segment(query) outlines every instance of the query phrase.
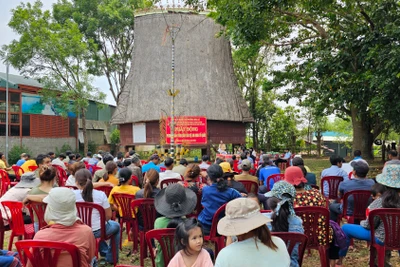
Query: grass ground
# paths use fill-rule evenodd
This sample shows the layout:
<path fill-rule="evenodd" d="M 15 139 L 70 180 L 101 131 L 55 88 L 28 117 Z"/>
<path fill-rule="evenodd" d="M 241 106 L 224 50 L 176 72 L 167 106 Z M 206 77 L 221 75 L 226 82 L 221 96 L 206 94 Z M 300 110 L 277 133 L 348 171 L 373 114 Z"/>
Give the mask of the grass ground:
<path fill-rule="evenodd" d="M 368 266 L 369 260 L 369 251 L 365 242 L 355 240 L 354 245 L 354 249 L 350 250 L 344 262 L 344 266 L 348 267 L 353 266 L 357 266 L 361 267 Z M 120 253 L 120 259 L 119 264 L 124 264 L 136 266 L 139 266 L 139 253 L 127 256 L 132 246 L 132 242 L 128 242 L 126 235 L 124 232 L 123 250 Z M 317 180 L 320 181 L 320 174 L 322 170 L 330 166 L 329 159 L 327 158 L 304 158 L 305 163 L 317 176 Z M 303 262 L 303 267 L 315 267 L 320 266 L 319 256 L 317 251 L 312 251 L 311 256 L 305 255 Z M 378 161 L 369 162 L 372 170 L 369 177 L 374 177 L 378 172 L 379 167 L 382 167 L 382 163 Z M 393 267 L 400 267 L 400 258 L 398 254 L 393 252 L 391 262 Z M 8 247 L 9 232 L 6 232 L 4 248 Z M 145 261 L 144 267 L 151 267 L 152 265 L 150 260 L 148 257 Z M 207 246 L 213 247 L 206 243 Z"/>

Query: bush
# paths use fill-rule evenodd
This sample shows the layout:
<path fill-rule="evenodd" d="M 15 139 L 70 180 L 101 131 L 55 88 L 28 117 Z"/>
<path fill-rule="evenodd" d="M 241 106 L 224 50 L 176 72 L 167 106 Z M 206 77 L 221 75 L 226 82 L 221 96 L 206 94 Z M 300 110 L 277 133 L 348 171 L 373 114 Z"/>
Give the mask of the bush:
<path fill-rule="evenodd" d="M 120 143 L 120 130 L 117 128 L 113 130 L 110 136 L 111 141 L 112 142 L 110 143 L 115 145 Z"/>
<path fill-rule="evenodd" d="M 20 158 L 20 156 L 22 153 L 26 153 L 30 155 L 33 159 L 33 157 L 32 153 L 29 148 L 23 145 L 21 146 L 13 146 L 11 150 L 9 152 L 9 156 L 8 154 L 9 160 L 9 164 L 12 165 L 16 163 Z"/>
<path fill-rule="evenodd" d="M 70 145 L 69 144 L 65 144 L 61 147 L 60 151 L 57 147 L 56 150 L 56 154 L 57 156 L 62 153 L 66 154 L 64 153 L 67 151 L 73 151 Z"/>

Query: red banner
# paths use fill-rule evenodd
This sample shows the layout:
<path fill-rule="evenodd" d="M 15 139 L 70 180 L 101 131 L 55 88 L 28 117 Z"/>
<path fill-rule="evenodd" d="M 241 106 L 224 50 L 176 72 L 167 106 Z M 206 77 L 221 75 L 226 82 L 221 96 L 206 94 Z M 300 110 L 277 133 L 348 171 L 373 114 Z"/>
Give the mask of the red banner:
<path fill-rule="evenodd" d="M 207 144 L 207 118 L 198 116 L 180 116 L 175 118 L 174 144 L 182 144 L 186 145 L 195 144 Z M 168 117 L 166 125 L 166 144 L 171 144 L 171 117 Z"/>

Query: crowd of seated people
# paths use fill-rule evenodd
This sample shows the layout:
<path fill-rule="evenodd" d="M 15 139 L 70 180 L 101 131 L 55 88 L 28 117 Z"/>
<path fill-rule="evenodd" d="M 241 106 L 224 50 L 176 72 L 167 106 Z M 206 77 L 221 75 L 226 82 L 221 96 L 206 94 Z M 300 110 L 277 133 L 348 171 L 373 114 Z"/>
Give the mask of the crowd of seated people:
<path fill-rule="evenodd" d="M 245 152 L 236 158 L 217 158 L 213 164 L 207 155 L 203 156 L 201 164 L 188 163 L 186 159 L 181 159 L 176 167 L 172 158 L 167 157 L 163 162 L 158 154 L 151 155 L 143 166 L 138 155 L 131 151 L 125 155 L 120 154 L 116 157 L 104 152 L 95 154 L 89 152 L 83 159 L 69 151 L 56 156 L 52 153 L 42 154 L 32 159 L 24 153 L 18 163 L 27 169 L 17 184 L 6 191 L 0 201 L 39 202 L 47 203 L 44 218 L 47 226 L 39 230 L 37 214 L 31 219 L 27 209 L 23 210 L 24 224 L 34 223 L 35 233 L 34 240 L 56 240 L 70 243 L 79 247 L 81 266 L 95 266 L 99 264 L 114 264 L 114 260 L 119 261 L 119 248 L 121 231 L 118 219 L 124 214 L 112 195 L 119 193 L 134 195 L 135 199 L 148 198 L 153 199 L 157 214 L 153 229 L 176 228 L 175 237 L 176 253 L 167 266 L 298 266 L 299 255 L 297 247 L 289 254 L 283 240 L 275 236 L 274 232 L 290 232 L 305 233 L 302 223 L 304 218 L 297 216 L 295 211 L 296 207 L 323 207 L 329 209 L 330 217 L 319 221 L 317 233 L 320 245 L 329 247 L 328 258 L 331 266 L 342 266 L 352 239 L 371 241 L 371 227 L 375 228 L 375 241 L 383 246 L 385 240 L 385 232 L 382 223 L 370 226 L 367 219 L 340 225 L 339 214 L 352 215 L 354 202 L 350 200 L 347 210 L 343 212 L 343 195 L 353 190 L 371 190 L 371 199 L 366 208 L 366 213 L 379 208 L 400 208 L 400 166 L 394 157 L 375 179 L 368 178 L 369 164 L 358 156 L 350 163 L 351 175 L 341 168 L 344 159 L 334 154 L 330 158 L 331 166 L 322 171 L 321 177 L 340 176 L 343 180 L 338 187 L 338 199 L 327 200 L 326 186 L 321 185 L 321 191 L 316 187 L 317 179 L 301 157 L 292 157 L 291 166 L 283 170 L 276 166 L 271 155 L 261 155 Z M 100 238 L 100 214 L 92 213 L 92 225 L 88 226 L 77 216 L 76 205 L 79 201 L 98 204 L 105 210 L 106 230 L 107 236 L 113 236 L 113 242 L 101 241 L 97 252 L 95 238 Z M 225 213 L 218 222 L 217 233 L 227 238 L 226 247 L 219 251 L 218 255 L 204 246 L 204 237 L 209 236 L 212 230 L 213 218 L 218 209 L 226 204 Z M 156 267 L 166 266 L 160 246 L 154 243 Z M 57 166 L 66 170 L 67 175 L 66 187 L 60 187 Z M 249 192 L 240 181 L 253 181 L 259 185 L 258 192 Z M 266 190 L 268 176 L 283 173 L 281 180 L 269 184 L 270 192 Z M 8 225 L 9 211 L 0 204 L 0 209 L 4 225 Z M 71 258 L 63 254 L 57 266 L 69 266 Z M 164 188 L 160 188 L 161 180 L 176 179 L 177 183 L 170 184 Z M 143 229 L 143 215 L 137 212 L 138 229 Z M 199 200 L 203 209 L 193 219 L 193 214 Z M 95 189 L 105 186 L 111 187 L 108 193 Z M 385 264 L 389 264 L 391 256 L 390 251 L 386 253 Z M 339 245 L 340 234 L 345 237 L 344 245 Z M 28 166 L 38 166 L 32 173 Z M 339 223 L 339 227 L 333 227 L 332 221 Z M 331 225 L 329 232 L 325 231 L 327 224 Z M 276 163 L 284 162 L 279 158 Z M 260 212 L 269 209 L 268 213 Z M 137 236 L 130 233 L 131 238 Z"/>

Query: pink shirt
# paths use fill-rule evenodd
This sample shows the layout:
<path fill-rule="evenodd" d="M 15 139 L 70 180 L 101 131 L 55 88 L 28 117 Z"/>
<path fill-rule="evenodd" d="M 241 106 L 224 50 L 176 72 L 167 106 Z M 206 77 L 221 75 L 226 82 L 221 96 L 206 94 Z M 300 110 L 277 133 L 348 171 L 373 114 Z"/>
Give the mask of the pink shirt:
<path fill-rule="evenodd" d="M 66 226 L 59 224 L 54 224 L 37 232 L 34 237 L 34 240 L 43 240 L 65 242 L 73 244 L 79 248 L 80 252 L 81 267 L 90 267 L 91 261 L 95 256 L 96 244 L 94 236 L 91 228 L 80 221 L 76 221 L 72 226 Z M 72 266 L 71 256 L 65 252 L 60 255 L 58 262 L 57 267 Z"/>
<path fill-rule="evenodd" d="M 204 249 L 202 249 L 197 258 L 195 262 L 191 267 L 212 267 L 214 266 L 211 260 L 210 254 Z M 168 267 L 185 267 L 186 265 L 183 259 L 182 255 L 183 251 L 178 251 L 175 255 L 171 260 L 168 265 Z"/>

